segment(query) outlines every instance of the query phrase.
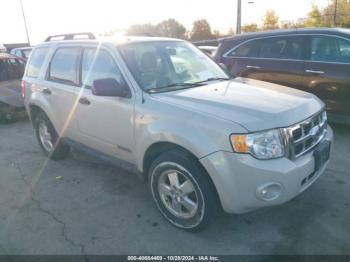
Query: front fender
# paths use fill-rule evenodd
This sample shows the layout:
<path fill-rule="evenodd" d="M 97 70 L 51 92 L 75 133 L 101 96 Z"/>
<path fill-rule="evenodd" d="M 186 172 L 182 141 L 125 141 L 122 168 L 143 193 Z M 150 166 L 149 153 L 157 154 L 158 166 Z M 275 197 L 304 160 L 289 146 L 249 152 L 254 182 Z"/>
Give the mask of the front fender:
<path fill-rule="evenodd" d="M 230 150 L 229 140 L 229 136 L 224 135 L 225 132 L 220 127 L 214 128 L 215 124 L 211 126 L 205 123 L 199 123 L 197 124 L 182 120 L 175 121 L 171 120 L 158 121 L 141 127 L 136 131 L 136 142 L 137 166 L 140 171 L 143 171 L 143 159 L 148 148 L 156 143 L 163 142 L 167 142 L 175 144 L 184 148 L 193 154 L 197 158 L 199 159 L 219 150 Z"/>

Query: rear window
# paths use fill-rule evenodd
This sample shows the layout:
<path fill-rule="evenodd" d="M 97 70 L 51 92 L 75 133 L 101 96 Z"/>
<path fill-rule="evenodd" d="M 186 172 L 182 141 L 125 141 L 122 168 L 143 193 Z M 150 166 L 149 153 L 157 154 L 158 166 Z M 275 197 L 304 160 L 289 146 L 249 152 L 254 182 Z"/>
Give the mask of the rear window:
<path fill-rule="evenodd" d="M 22 79 L 24 71 L 24 62 L 18 59 L 10 58 L 12 59 L 0 59 L 0 81 L 18 80 Z"/>
<path fill-rule="evenodd" d="M 27 71 L 26 75 L 29 77 L 33 77 L 36 78 L 38 77 L 42 66 L 47 54 L 48 54 L 49 48 L 47 47 L 43 47 L 41 48 L 36 48 L 33 52 L 27 66 Z"/>
<path fill-rule="evenodd" d="M 49 80 L 69 84 L 77 84 L 77 65 L 80 54 L 80 49 L 72 47 L 64 47 L 59 49 L 58 48 L 51 61 L 49 76 Z"/>

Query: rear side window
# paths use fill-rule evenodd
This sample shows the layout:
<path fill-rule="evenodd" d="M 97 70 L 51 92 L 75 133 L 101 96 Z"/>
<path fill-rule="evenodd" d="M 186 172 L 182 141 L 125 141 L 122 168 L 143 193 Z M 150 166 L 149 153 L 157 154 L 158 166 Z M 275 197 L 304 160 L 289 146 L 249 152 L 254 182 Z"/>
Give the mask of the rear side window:
<path fill-rule="evenodd" d="M 260 57 L 263 58 L 288 59 L 296 59 L 296 60 L 301 58 L 302 45 L 303 41 L 302 42 L 302 37 L 294 36 L 289 37 L 277 37 L 267 38 L 263 40 L 262 45 L 260 52 Z"/>
<path fill-rule="evenodd" d="M 59 82 L 67 84 L 77 84 L 77 64 L 79 59 L 80 53 L 80 49 L 72 47 L 64 47 L 56 50 L 56 51 L 51 61 L 50 66 L 49 74 L 48 78 L 52 81 Z"/>
<path fill-rule="evenodd" d="M 88 89 L 92 87 L 94 81 L 100 79 L 112 78 L 116 80 L 120 83 L 124 81 L 122 77 L 121 73 L 112 56 L 106 51 L 102 49 L 97 49 L 89 48 L 84 50 L 83 58 L 82 63 L 82 78 L 83 86 Z"/>
<path fill-rule="evenodd" d="M 248 42 L 247 42 L 230 51 L 226 56 L 233 57 L 257 57 L 259 48 L 260 47 L 259 40 L 253 40 Z"/>
<path fill-rule="evenodd" d="M 18 59 L 10 58 L 12 59 L 1 59 L 0 62 L 0 81 L 17 80 L 18 80 L 22 79 L 24 71 L 24 62 Z"/>
<path fill-rule="evenodd" d="M 343 39 L 334 37 L 326 36 L 312 36 L 311 45 L 310 61 L 331 62 L 350 63 L 350 41 Z"/>
<path fill-rule="evenodd" d="M 47 47 L 43 47 L 41 48 L 36 48 L 33 52 L 27 66 L 27 71 L 26 75 L 29 77 L 32 77 L 36 78 L 38 77 L 42 66 L 47 54 L 48 54 L 49 48 Z"/>

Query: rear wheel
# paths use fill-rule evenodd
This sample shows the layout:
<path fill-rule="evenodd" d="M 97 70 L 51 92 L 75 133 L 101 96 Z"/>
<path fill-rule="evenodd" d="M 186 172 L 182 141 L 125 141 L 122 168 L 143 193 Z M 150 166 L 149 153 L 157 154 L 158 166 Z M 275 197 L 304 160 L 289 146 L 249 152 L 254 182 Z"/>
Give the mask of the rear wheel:
<path fill-rule="evenodd" d="M 40 112 L 35 115 L 34 120 L 34 126 L 36 135 L 39 143 L 43 151 L 49 158 L 54 160 L 63 159 L 67 157 L 69 153 L 70 149 L 68 145 L 62 143 L 59 137 L 52 124 L 48 118 L 44 113 Z"/>
<path fill-rule="evenodd" d="M 205 170 L 200 165 L 196 159 L 183 150 L 176 149 L 163 154 L 158 157 L 151 166 L 149 174 L 149 180 L 150 186 L 154 200 L 159 210 L 168 221 L 177 227 L 187 230 L 193 231 L 197 231 L 208 225 L 215 217 L 219 211 L 219 206 L 216 192 L 214 186 Z"/>

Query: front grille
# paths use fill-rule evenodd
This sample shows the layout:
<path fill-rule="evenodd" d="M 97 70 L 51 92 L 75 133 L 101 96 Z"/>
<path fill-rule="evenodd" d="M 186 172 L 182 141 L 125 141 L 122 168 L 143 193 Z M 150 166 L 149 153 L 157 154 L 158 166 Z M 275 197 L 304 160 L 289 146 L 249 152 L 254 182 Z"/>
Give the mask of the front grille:
<path fill-rule="evenodd" d="M 311 150 L 313 148 L 322 140 L 325 135 L 327 131 L 327 120 L 325 111 L 323 111 L 291 127 L 287 128 L 287 133 L 289 137 L 290 153 L 291 158 L 296 158 Z"/>

